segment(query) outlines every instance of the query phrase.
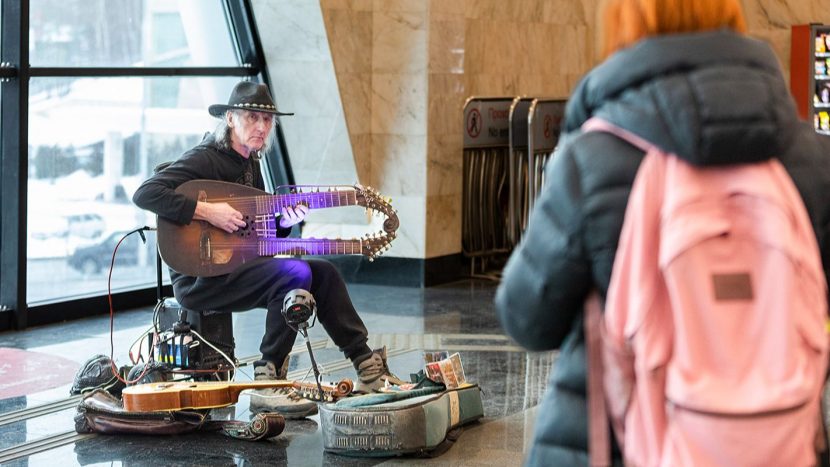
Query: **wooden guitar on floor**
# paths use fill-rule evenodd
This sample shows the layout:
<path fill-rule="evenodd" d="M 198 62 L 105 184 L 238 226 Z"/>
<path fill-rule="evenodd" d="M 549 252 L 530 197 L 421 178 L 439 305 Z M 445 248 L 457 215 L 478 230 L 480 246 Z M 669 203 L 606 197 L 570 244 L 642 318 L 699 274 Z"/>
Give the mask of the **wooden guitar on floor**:
<path fill-rule="evenodd" d="M 233 233 L 228 233 L 204 221 L 194 221 L 186 226 L 158 217 L 158 245 L 161 256 L 168 266 L 183 274 L 206 277 L 228 274 L 241 265 L 260 256 L 291 255 L 309 255 L 362 254 L 372 260 L 389 248 L 399 224 L 396 212 L 388 201 L 371 189 L 358 185 L 347 187 L 331 187 L 326 191 L 317 191 L 275 195 L 239 184 L 206 180 L 191 180 L 179 186 L 175 191 L 197 201 L 227 203 L 242 214 L 246 225 Z M 359 206 L 384 214 L 383 231 L 356 239 L 277 238 L 277 218 L 281 208 L 303 204 L 312 209 L 346 206 Z"/>
<path fill-rule="evenodd" d="M 280 388 L 295 388 L 304 398 L 325 402 L 335 401 L 350 394 L 353 389 L 353 382 L 349 379 L 343 379 L 333 386 L 322 385 L 323 393 L 321 394 L 316 383 L 279 380 L 269 381 L 229 382 L 157 382 L 129 386 L 122 391 L 124 409 L 129 412 L 173 411 L 188 409 L 206 409 L 222 407 L 236 403 L 241 392 L 247 389 Z"/>

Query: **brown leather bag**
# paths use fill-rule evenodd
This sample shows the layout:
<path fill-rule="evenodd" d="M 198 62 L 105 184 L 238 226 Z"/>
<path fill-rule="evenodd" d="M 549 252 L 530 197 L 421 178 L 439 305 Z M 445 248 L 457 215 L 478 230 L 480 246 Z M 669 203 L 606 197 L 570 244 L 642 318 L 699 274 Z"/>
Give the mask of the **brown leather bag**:
<path fill-rule="evenodd" d="M 285 426 L 284 416 L 274 413 L 263 413 L 255 415 L 251 422 L 211 420 L 208 415 L 211 410 L 189 410 L 146 412 L 125 412 L 122 401 L 106 391 L 100 389 L 92 392 L 84 397 L 77 408 L 78 412 L 75 417 L 75 430 L 80 433 L 165 435 L 189 433 L 196 431 L 219 431 L 234 438 L 253 441 L 275 437 L 281 433 Z"/>

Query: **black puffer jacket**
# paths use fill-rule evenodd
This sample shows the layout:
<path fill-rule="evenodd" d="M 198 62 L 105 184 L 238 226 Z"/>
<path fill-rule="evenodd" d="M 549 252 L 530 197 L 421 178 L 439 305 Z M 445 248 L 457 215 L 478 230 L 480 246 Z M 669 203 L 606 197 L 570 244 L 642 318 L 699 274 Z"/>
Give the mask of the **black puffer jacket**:
<path fill-rule="evenodd" d="M 769 47 L 758 41 L 726 31 L 650 38 L 618 53 L 590 72 L 581 82 L 568 103 L 565 128 L 559 150 L 547 170 L 547 183 L 533 212 L 523 240 L 507 264 L 496 298 L 497 313 L 506 331 L 519 343 L 530 350 L 560 349 L 546 396 L 539 409 L 534 443 L 526 463 L 541 466 L 587 465 L 586 363 L 582 329 L 583 302 L 591 289 L 596 288 L 604 298 L 607 290 L 627 199 L 643 153 L 607 133 L 581 133 L 580 126 L 589 118 L 597 115 L 649 140 L 696 165 L 720 165 L 779 157 L 793 178 L 811 215 L 821 249 L 826 273 L 830 260 L 830 142 L 799 121 L 776 59 Z"/>

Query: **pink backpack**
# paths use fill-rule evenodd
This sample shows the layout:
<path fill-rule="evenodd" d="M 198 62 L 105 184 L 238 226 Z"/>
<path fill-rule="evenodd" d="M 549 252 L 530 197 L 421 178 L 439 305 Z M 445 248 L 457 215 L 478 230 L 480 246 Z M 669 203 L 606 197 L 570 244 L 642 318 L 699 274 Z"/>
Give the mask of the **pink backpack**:
<path fill-rule="evenodd" d="M 591 413 L 591 454 L 594 465 L 607 463 L 607 418 L 601 414 L 603 399 L 595 397 L 604 388 L 608 414 L 627 464 L 641 466 L 814 465 L 822 433 L 820 398 L 828 366 L 827 287 L 817 243 L 806 209 L 790 177 L 778 161 L 699 169 L 633 134 L 596 117 L 585 123 L 583 131 L 606 131 L 646 151 L 628 201 L 603 317 L 599 315 L 598 299 L 586 308 L 586 338 L 589 342 L 589 405 Z"/>

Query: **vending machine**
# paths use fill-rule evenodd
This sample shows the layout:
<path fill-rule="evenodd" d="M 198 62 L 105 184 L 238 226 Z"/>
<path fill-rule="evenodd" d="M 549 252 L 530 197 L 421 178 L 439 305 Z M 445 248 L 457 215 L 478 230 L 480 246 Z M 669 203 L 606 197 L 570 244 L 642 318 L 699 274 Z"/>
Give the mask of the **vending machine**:
<path fill-rule="evenodd" d="M 830 136 L 830 26 L 820 24 L 792 25 L 791 58 L 791 73 L 790 86 L 797 105 L 800 117 L 811 122 L 819 134 Z"/>

